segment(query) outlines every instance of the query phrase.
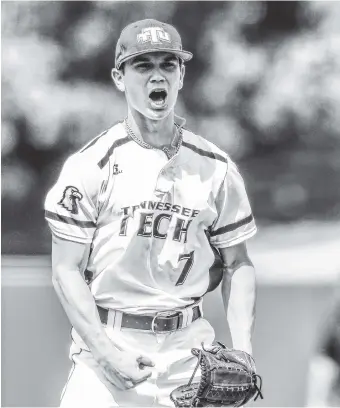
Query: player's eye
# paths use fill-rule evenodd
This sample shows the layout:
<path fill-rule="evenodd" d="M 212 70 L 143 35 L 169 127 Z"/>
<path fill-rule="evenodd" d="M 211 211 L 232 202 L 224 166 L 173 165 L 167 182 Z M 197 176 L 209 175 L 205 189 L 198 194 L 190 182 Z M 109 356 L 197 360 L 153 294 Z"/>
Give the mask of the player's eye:
<path fill-rule="evenodd" d="M 135 68 L 139 71 L 143 71 L 150 70 L 152 68 L 152 64 L 148 62 L 143 62 L 135 64 Z"/>
<path fill-rule="evenodd" d="M 177 62 L 175 61 L 167 61 L 162 64 L 163 68 L 167 70 L 173 70 L 177 68 Z"/>

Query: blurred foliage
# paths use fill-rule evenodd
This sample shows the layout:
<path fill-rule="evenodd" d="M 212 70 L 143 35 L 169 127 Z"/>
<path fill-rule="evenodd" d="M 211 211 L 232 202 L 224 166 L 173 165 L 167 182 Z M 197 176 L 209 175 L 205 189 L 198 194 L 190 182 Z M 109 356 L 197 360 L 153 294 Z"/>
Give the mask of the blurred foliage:
<path fill-rule="evenodd" d="M 116 91 L 110 78 L 110 70 L 113 65 L 115 44 L 122 28 L 134 20 L 150 17 L 166 21 L 175 25 L 182 35 L 184 48 L 194 52 L 194 58 L 187 66 L 185 84 L 178 103 L 178 112 L 187 118 L 188 128 L 212 141 L 230 154 L 239 164 L 245 178 L 255 214 L 259 222 L 290 222 L 303 219 L 331 220 L 340 217 L 340 75 L 340 3 L 334 2 L 134 2 L 46 1 L 28 2 L 2 1 L 2 250 L 6 253 L 47 253 L 50 249 L 50 235 L 43 218 L 43 202 L 46 193 L 55 180 L 66 157 L 99 133 L 124 116 L 126 111 L 124 97 Z"/>

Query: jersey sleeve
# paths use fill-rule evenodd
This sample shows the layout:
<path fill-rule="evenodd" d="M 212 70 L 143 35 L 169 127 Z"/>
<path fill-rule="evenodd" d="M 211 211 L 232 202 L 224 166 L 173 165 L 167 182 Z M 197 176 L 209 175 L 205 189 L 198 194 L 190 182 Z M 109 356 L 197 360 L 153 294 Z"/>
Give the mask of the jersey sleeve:
<path fill-rule="evenodd" d="M 98 180 L 96 180 L 96 169 L 85 163 L 81 163 L 79 159 L 75 156 L 71 156 L 65 163 L 58 179 L 56 183 L 47 194 L 45 202 L 45 217 L 53 234 L 61 238 L 82 243 L 91 243 L 96 227 L 97 213 L 96 204 L 97 200 Z"/>
<path fill-rule="evenodd" d="M 255 235 L 257 229 L 247 194 L 243 179 L 237 168 L 236 164 L 230 160 L 228 163 L 228 169 L 215 201 L 216 209 L 218 214 L 216 219 L 210 230 L 210 243 L 217 248 L 227 247 L 236 245 Z"/>

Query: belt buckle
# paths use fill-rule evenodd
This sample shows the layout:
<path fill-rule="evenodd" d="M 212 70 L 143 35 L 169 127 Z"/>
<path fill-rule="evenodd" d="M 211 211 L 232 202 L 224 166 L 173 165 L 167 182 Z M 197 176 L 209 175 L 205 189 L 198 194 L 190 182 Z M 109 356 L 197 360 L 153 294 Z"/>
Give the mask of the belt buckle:
<path fill-rule="evenodd" d="M 183 317 L 183 315 L 182 311 L 178 309 L 173 309 L 169 311 L 162 311 L 156 312 L 152 320 L 151 325 L 151 332 L 155 334 L 159 334 L 170 333 L 175 331 L 179 329 L 177 328 L 173 330 L 166 330 L 162 331 L 160 330 L 156 330 L 155 326 L 156 322 L 156 319 L 160 316 L 168 317 L 173 314 L 176 313 L 181 313 Z M 179 319 L 179 314 L 178 317 Z"/>

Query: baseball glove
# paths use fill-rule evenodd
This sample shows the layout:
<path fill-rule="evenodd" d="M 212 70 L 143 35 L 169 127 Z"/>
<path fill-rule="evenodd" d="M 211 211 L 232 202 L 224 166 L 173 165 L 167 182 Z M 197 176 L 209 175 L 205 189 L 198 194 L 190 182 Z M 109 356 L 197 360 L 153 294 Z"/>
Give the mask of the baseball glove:
<path fill-rule="evenodd" d="M 180 386 L 171 392 L 170 397 L 176 407 L 204 407 L 239 406 L 243 405 L 254 397 L 255 401 L 259 396 L 263 399 L 261 391 L 262 384 L 262 380 L 260 376 L 256 374 L 255 364 L 253 359 L 250 355 L 243 351 L 227 348 L 221 343 L 217 341 L 217 345 L 209 349 L 205 349 L 202 343 L 202 349 L 193 348 L 192 353 L 198 358 L 198 362 L 188 384 Z M 191 383 L 199 366 L 201 369 L 201 377 L 200 382 Z M 260 381 L 260 386 L 256 385 L 258 380 Z"/>

